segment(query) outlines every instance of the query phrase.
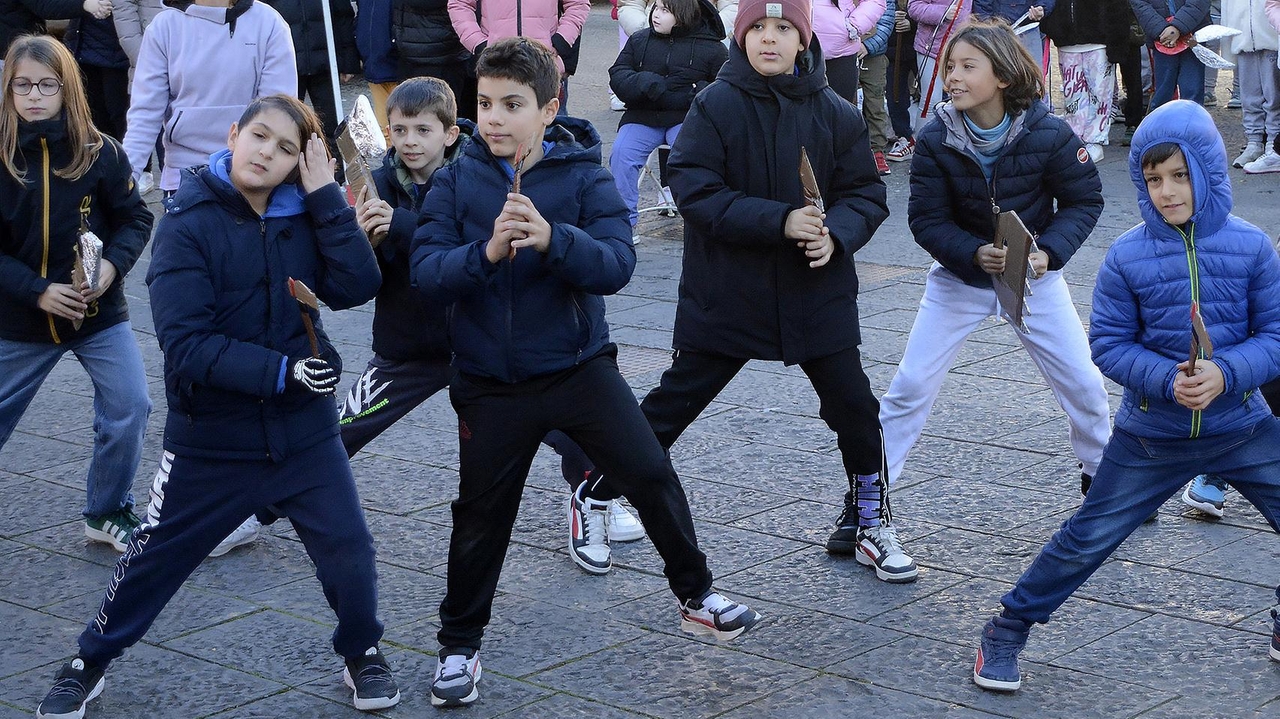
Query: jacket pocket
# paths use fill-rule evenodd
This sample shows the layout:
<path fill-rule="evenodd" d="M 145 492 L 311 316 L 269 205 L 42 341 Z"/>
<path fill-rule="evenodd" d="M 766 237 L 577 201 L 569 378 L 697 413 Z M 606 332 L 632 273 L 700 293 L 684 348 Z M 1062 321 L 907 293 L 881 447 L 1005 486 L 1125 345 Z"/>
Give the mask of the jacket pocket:
<path fill-rule="evenodd" d="M 225 105 L 223 106 L 192 107 L 179 110 L 173 117 L 166 133 L 169 144 L 201 152 L 208 152 L 209 148 L 218 148 L 224 146 L 231 125 L 237 121 L 244 110 L 244 105 Z"/>

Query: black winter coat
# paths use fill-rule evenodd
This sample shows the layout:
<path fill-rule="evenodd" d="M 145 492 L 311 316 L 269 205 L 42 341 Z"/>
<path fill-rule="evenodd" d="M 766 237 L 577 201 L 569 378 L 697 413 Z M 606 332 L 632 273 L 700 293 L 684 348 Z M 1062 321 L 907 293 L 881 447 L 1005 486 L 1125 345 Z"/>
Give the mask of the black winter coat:
<path fill-rule="evenodd" d="M 471 56 L 461 44 L 447 12 L 447 0 L 394 0 L 392 8 L 392 29 L 396 53 L 403 66 L 436 65 L 464 62 Z"/>
<path fill-rule="evenodd" d="M 45 20 L 67 20 L 79 17 L 83 11 L 83 0 L 0 0 L 0 60 L 4 56 L 13 40 L 22 34 L 46 32 Z"/>
<path fill-rule="evenodd" d="M 695 28 L 675 28 L 670 35 L 659 34 L 650 27 L 643 28 L 630 37 L 610 70 L 610 88 L 628 106 L 618 125 L 640 124 L 652 127 L 669 128 L 682 122 L 696 94 L 713 82 L 728 56 L 723 41 L 725 32 L 721 18 L 711 0 L 699 0 L 702 21 Z"/>
<path fill-rule="evenodd" d="M 322 0 L 260 0 L 278 12 L 290 27 L 297 63 L 299 76 L 329 74 L 329 62 L 323 12 Z M 355 16 L 350 0 L 327 0 L 330 6 L 338 72 L 354 74 L 360 72 L 360 61 L 355 42 Z"/>
<path fill-rule="evenodd" d="M 1049 255 L 1049 270 L 1061 269 L 1092 232 L 1104 207 L 1098 170 L 1075 134 L 1065 122 L 1051 114 L 1039 101 L 1013 120 L 1002 154 L 994 162 L 992 181 L 988 182 L 969 143 L 960 113 L 947 101 L 934 110 L 934 117 L 916 134 L 916 148 L 911 168 L 908 220 L 916 242 L 933 256 L 941 265 L 971 286 L 991 287 L 991 277 L 973 262 L 979 246 L 993 242 L 995 227 L 995 209 L 1016 211 L 1027 229 L 1035 235 L 1040 248 Z"/>
<path fill-rule="evenodd" d="M 1116 0 L 1057 0 L 1054 10 L 1041 21 L 1040 30 L 1059 47 L 1097 43 L 1106 45 L 1108 56 L 1114 64 L 1119 62 L 1128 51 L 1129 25 L 1133 17 L 1132 10 L 1127 3 Z"/>
<path fill-rule="evenodd" d="M 674 334 L 675 349 L 781 361 L 791 364 L 820 358 L 857 345 L 860 341 L 857 306 L 858 283 L 853 257 L 888 216 L 885 187 L 876 170 L 865 123 L 857 110 L 829 88 L 817 38 L 801 57 L 801 74 L 763 77 L 753 69 L 741 48 L 734 44 L 717 80 L 695 98 L 669 159 L 670 185 L 685 222 L 685 246 Z M 837 249 L 827 265 L 815 269 L 794 241 L 783 237 L 787 214 L 805 206 L 798 171 L 801 146 L 807 149 L 826 208 L 826 221 Z"/>
<path fill-rule="evenodd" d="M 427 299 L 411 285 L 409 262 L 413 237 L 419 223 L 426 191 L 417 189 L 406 169 L 391 149 L 382 166 L 373 173 L 379 196 L 394 207 L 388 235 L 375 251 L 383 279 L 375 303 L 372 350 L 381 357 L 395 361 L 449 361 L 450 355 L 444 305 Z M 463 118 L 458 122 L 462 131 L 453 146 L 447 150 L 447 163 L 456 160 L 470 141 L 475 125 Z"/>
<path fill-rule="evenodd" d="M 130 69 L 130 61 L 119 41 L 114 22 L 111 18 L 101 20 L 85 14 L 70 22 L 63 40 L 79 64 L 114 69 Z"/>
<path fill-rule="evenodd" d="M 289 293 L 288 278 L 304 281 L 330 309 L 339 310 L 363 304 L 375 295 L 381 278 L 370 245 L 336 182 L 292 201 L 296 206 L 278 217 L 274 211 L 282 193 L 295 192 L 292 185 L 281 185 L 265 215 L 261 217 L 229 183 L 205 166 L 184 171 L 181 183 L 157 229 L 147 278 L 156 335 L 165 357 L 164 375 L 168 409 L 163 448 L 179 456 L 278 462 L 339 434 L 337 408 L 332 397 L 313 394 L 288 382 L 280 392 L 281 368 L 312 354 L 298 303 Z M 307 310 L 312 316 L 321 356 L 341 372 L 341 361 L 316 312 Z"/>
<path fill-rule="evenodd" d="M 53 172 L 69 162 L 65 126 L 62 118 L 19 124 L 19 168 L 25 167 L 26 180 L 21 184 L 0 166 L 0 338 L 24 342 L 57 343 L 86 336 L 128 320 L 128 310 L 123 288 L 124 278 L 140 256 L 150 236 L 153 217 L 134 186 L 130 165 L 120 144 L 107 136 L 96 160 L 82 177 L 73 181 L 57 177 Z M 74 330 L 71 321 L 54 317 L 37 308 L 37 299 L 52 282 L 70 284 L 81 213 L 88 206 L 88 226 L 104 242 L 103 257 L 117 269 L 117 280 L 90 308 L 80 330 Z"/>

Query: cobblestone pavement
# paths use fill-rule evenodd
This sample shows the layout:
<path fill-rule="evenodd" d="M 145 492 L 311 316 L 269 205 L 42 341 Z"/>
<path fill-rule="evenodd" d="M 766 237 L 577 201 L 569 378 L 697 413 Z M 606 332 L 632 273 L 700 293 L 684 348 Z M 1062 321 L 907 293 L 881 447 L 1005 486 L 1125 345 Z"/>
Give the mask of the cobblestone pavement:
<path fill-rule="evenodd" d="M 606 577 L 587 576 L 566 557 L 565 490 L 553 454 L 540 453 L 529 480 L 485 647 L 481 701 L 456 715 L 472 717 L 944 717 L 1280 717 L 1280 666 L 1266 659 L 1278 546 L 1258 513 L 1233 493 L 1222 522 L 1197 521 L 1174 499 L 1163 508 L 1158 523 L 1142 526 L 1032 641 L 1024 654 L 1025 688 L 1013 696 L 983 693 L 969 680 L 977 632 L 1010 584 L 1080 500 L 1065 418 L 1008 327 L 992 319 L 971 337 L 950 375 L 923 437 L 894 489 L 894 507 L 908 549 L 923 567 L 916 584 L 886 585 L 851 559 L 831 558 L 821 548 L 846 486 L 833 435 L 817 417 L 817 398 L 798 369 L 752 362 L 673 449 L 719 587 L 762 611 L 767 623 L 728 646 L 684 636 L 650 542 L 615 545 L 615 570 Z M 297 536 L 281 521 L 254 545 L 202 565 L 143 640 L 112 667 L 105 693 L 89 706 L 90 717 L 354 717 L 328 638 L 334 623 Z M 77 362 L 60 362 L 0 457 L 0 648 L 0 719 L 29 715 L 101 597 L 117 554 L 84 540 L 79 514 L 92 438 L 91 387 Z M 457 466 L 455 419 L 445 397 L 437 396 L 359 454 L 352 464 L 379 552 L 381 611 L 387 625 L 386 646 L 405 698 L 388 716 L 432 716 L 428 695 Z M 884 392 L 907 338 L 929 260 L 906 231 L 907 167 L 897 164 L 888 180 L 892 217 L 858 257 L 865 362 L 876 393 Z M 607 304 L 622 368 L 639 395 L 654 385 L 667 364 L 681 254 L 679 220 L 645 216 L 634 281 Z M 1087 317 L 1094 274 L 1112 238 L 1138 221 L 1122 148 L 1115 144 L 1101 165 L 1109 205 L 1097 230 L 1065 270 L 1082 317 Z M 604 7 L 590 19 L 581 74 L 572 81 L 571 109 L 600 108 L 586 114 L 611 141 L 618 115 L 602 109 L 616 34 Z M 148 310 L 145 256 L 126 283 L 156 407 L 134 493 L 143 502 L 161 450 L 162 366 Z M 323 318 L 346 358 L 348 386 L 370 355 L 370 306 Z M 1233 170 L 1238 213 L 1275 233 L 1280 213 L 1275 176 L 1247 177 Z M 1218 112 L 1232 149 L 1239 140 L 1238 112 Z"/>

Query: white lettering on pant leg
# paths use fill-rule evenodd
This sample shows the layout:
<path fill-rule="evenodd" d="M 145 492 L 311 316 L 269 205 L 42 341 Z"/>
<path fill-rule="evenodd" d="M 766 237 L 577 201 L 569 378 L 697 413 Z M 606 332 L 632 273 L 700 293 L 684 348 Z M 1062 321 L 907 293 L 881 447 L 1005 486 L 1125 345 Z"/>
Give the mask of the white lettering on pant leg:
<path fill-rule="evenodd" d="M 143 550 L 150 537 L 150 530 L 159 523 L 164 497 L 164 490 L 168 480 L 174 458 L 172 453 L 165 451 L 162 456 L 161 461 L 150 490 L 150 499 L 146 513 L 146 519 L 133 534 L 124 553 L 118 561 L 106 591 L 104 599 L 92 624 L 94 630 L 100 634 L 104 633 L 108 620 L 106 612 L 107 604 L 115 599 L 117 590 L 133 558 Z"/>
<path fill-rule="evenodd" d="M 389 387 L 393 380 L 383 383 L 379 385 L 376 377 L 377 367 L 370 367 L 357 381 L 350 391 L 342 413 L 343 418 L 355 416 L 372 406 L 374 400 Z"/>

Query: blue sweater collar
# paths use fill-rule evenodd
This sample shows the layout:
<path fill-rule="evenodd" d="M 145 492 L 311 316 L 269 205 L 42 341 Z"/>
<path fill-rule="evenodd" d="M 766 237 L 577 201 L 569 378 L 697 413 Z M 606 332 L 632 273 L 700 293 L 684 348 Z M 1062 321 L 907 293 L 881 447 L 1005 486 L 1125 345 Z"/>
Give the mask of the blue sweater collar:
<path fill-rule="evenodd" d="M 277 187 L 270 196 L 267 209 L 262 216 L 264 218 L 296 216 L 305 213 L 304 194 L 299 186 L 293 183 L 286 183 Z M 209 167 L 212 175 L 233 189 L 235 189 L 230 179 L 230 171 L 232 155 L 230 149 L 222 149 L 209 156 Z"/>

